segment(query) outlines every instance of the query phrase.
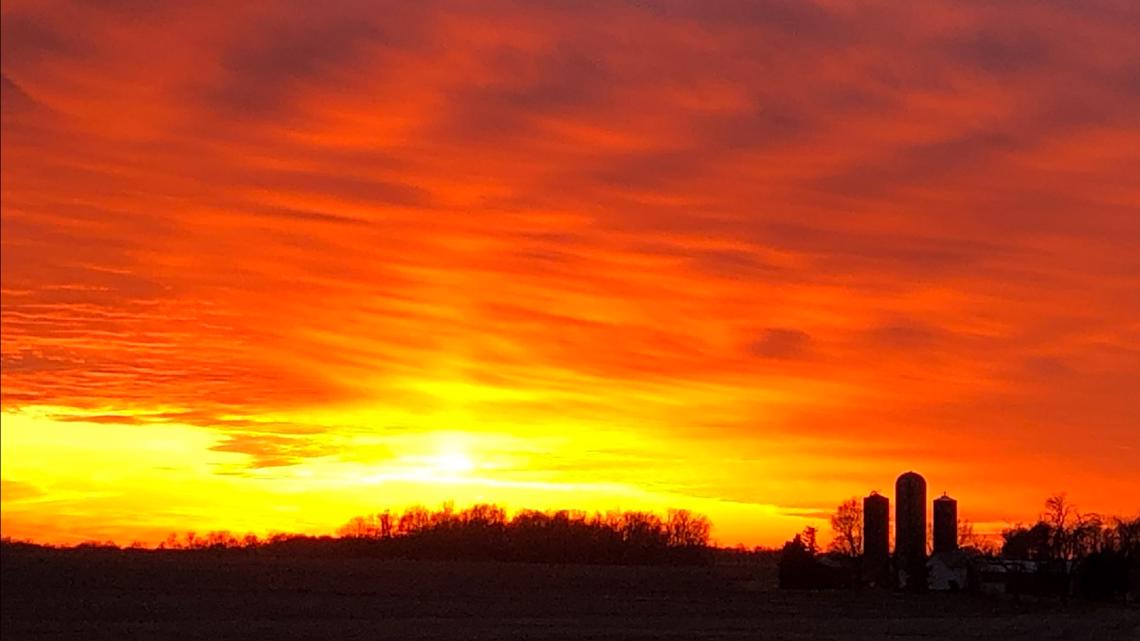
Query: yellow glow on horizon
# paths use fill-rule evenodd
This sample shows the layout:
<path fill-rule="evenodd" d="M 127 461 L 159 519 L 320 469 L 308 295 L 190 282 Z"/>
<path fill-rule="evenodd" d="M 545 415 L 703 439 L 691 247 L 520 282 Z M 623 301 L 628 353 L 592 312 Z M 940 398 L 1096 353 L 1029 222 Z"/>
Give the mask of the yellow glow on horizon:
<path fill-rule="evenodd" d="M 248 454 L 215 450 L 227 440 L 225 432 L 176 423 L 128 424 L 58 420 L 59 408 L 41 407 L 0 414 L 4 479 L 2 526 L 4 535 L 67 544 L 91 539 L 156 543 L 174 530 L 328 533 L 352 516 L 414 505 L 437 506 L 449 501 L 460 507 L 482 502 L 498 503 L 511 512 L 520 509 L 649 510 L 661 512 L 674 507 L 690 508 L 714 518 L 716 538 L 730 544 L 742 540 L 774 540 L 787 528 L 798 528 L 799 518 L 782 514 L 775 506 L 699 498 L 625 482 L 551 471 L 548 462 L 572 456 L 565 450 L 536 451 L 532 442 L 503 435 L 449 431 L 395 434 L 388 440 L 384 455 L 353 462 L 333 455 L 308 458 L 291 465 L 251 468 Z M 376 433 L 363 441 L 383 441 Z"/>

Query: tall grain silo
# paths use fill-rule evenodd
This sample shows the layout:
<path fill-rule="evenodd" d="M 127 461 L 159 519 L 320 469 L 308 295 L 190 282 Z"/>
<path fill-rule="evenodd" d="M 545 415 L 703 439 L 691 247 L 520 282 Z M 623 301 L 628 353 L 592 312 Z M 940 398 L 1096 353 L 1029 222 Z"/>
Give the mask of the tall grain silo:
<path fill-rule="evenodd" d="M 933 501 L 933 552 L 937 554 L 949 552 L 958 549 L 957 538 L 957 501 L 945 494 Z"/>
<path fill-rule="evenodd" d="M 878 586 L 883 586 L 889 584 L 889 498 L 873 492 L 863 499 L 863 568 L 864 578 Z"/>
<path fill-rule="evenodd" d="M 922 589 L 925 585 L 926 545 L 926 480 L 920 475 L 912 471 L 900 475 L 896 482 L 896 523 L 895 552 L 896 568 L 899 572 L 899 585 L 911 589 Z"/>

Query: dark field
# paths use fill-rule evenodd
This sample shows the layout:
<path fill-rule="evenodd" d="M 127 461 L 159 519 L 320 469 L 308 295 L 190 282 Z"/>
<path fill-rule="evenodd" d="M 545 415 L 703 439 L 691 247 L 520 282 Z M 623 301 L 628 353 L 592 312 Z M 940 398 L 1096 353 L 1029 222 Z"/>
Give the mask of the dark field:
<path fill-rule="evenodd" d="M 773 590 L 771 568 L 653 568 L 281 558 L 205 553 L 91 552 L 7 554 L 2 558 L 2 639 L 35 639 L 661 639 L 866 640 L 883 639 L 1119 640 L 1140 638 L 1140 612 L 1135 608 L 1074 603 L 1021 604 L 962 595 L 907 596 L 874 592 L 792 592 Z"/>

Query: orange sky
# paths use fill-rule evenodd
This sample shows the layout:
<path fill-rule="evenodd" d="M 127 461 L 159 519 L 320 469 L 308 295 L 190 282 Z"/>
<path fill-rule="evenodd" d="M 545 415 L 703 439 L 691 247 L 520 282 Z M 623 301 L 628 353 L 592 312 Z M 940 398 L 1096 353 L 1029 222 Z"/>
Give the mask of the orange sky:
<path fill-rule="evenodd" d="M 1140 508 L 1140 180 L 1140 10 L 1134 2 L 877 3 L 807 2 L 94 3 L 4 1 L 2 21 L 2 534 L 45 541 L 161 539 L 170 530 L 328 531 L 354 514 L 417 503 L 495 501 L 511 507 L 692 508 L 712 516 L 720 543 L 778 544 L 849 497 L 877 489 L 893 495 L 893 477 L 912 467 L 961 500 L 961 515 L 990 527 L 1035 517 L 1044 496 L 1065 489 L 1082 509 L 1131 514 Z"/>

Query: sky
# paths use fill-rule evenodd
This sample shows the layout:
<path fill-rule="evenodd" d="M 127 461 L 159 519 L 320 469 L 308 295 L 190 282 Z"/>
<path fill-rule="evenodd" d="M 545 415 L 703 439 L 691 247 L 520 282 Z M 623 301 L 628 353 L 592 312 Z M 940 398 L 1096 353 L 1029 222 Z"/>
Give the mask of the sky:
<path fill-rule="evenodd" d="M 876 490 L 891 496 L 896 475 L 914 468 L 984 531 L 1036 518 L 1045 497 L 1063 490 L 1082 510 L 1133 515 L 1140 504 L 1140 52 L 1140 6 L 1130 0 L 967 2 L 370 2 L 2 2 L 2 267 L 0 525 L 3 535 L 53 543 L 158 541 L 174 530 L 329 532 L 354 515 L 417 504 L 496 502 L 511 508 L 692 509 L 712 517 L 720 544 L 777 545 L 806 525 L 822 527 L 838 502 Z"/>

